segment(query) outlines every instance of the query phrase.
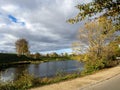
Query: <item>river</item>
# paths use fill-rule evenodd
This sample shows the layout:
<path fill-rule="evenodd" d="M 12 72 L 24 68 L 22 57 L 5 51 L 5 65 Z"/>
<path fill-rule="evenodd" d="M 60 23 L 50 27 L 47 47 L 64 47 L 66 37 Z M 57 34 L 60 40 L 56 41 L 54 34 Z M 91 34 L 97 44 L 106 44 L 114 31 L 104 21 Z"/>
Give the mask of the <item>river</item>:
<path fill-rule="evenodd" d="M 24 71 L 27 70 L 29 74 L 34 75 L 34 77 L 42 77 L 40 78 L 45 77 L 50 77 L 54 76 L 58 74 L 66 74 L 70 73 L 79 72 L 77 73 L 82 72 L 80 71 L 84 69 L 83 68 L 84 64 L 75 60 L 67 60 L 65 61 L 53 61 L 47 62 L 36 64 L 29 64 L 19 65 L 5 69 L 0 71 L 0 80 L 4 82 L 6 81 L 10 81 L 13 80 L 20 74 Z"/>

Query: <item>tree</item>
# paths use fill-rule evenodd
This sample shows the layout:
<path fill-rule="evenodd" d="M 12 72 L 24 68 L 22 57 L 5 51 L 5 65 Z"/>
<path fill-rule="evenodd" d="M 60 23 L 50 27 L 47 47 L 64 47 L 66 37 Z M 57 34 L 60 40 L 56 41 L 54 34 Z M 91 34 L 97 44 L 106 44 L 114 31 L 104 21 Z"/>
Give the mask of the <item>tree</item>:
<path fill-rule="evenodd" d="M 53 54 L 52 52 L 50 56 L 53 57 L 58 57 L 59 55 L 55 52 L 53 52 Z"/>
<path fill-rule="evenodd" d="M 85 24 L 82 29 L 79 30 L 78 37 L 78 44 L 75 45 L 76 49 L 78 46 L 78 50 L 81 51 L 82 51 L 83 54 L 80 54 L 80 58 L 78 58 L 82 60 L 81 61 L 85 62 L 85 73 L 92 72 L 92 71 L 100 69 L 106 66 L 106 67 L 109 66 L 108 62 L 111 62 L 113 59 L 114 54 L 114 50 L 109 47 L 109 43 L 113 41 L 114 41 L 115 37 L 116 38 L 114 26 L 112 25 L 111 21 L 106 19 L 105 17 L 101 17 L 101 18 L 94 20 Z M 84 50 L 85 50 L 84 54 L 83 51 Z M 82 43 L 83 45 L 80 44 Z M 80 50 L 81 48 L 82 50 Z M 84 47 L 81 47 L 82 46 Z"/>
<path fill-rule="evenodd" d="M 111 42 L 110 42 L 109 46 L 113 48 L 115 56 L 118 57 L 120 56 L 120 46 L 119 48 L 120 42 L 120 36 L 117 36 L 115 40 Z"/>
<path fill-rule="evenodd" d="M 19 39 L 15 42 L 16 50 L 17 54 L 20 55 L 27 55 L 29 53 L 29 49 L 28 42 L 27 40 L 22 38 L 23 39 Z"/>
<path fill-rule="evenodd" d="M 84 43 L 78 42 L 73 42 L 72 45 L 72 53 L 75 55 L 79 55 L 85 53 L 86 49 L 86 47 Z"/>
<path fill-rule="evenodd" d="M 97 14 L 102 13 L 101 17 L 102 16 L 103 16 L 107 17 L 112 20 L 115 25 L 117 28 L 117 30 L 120 30 L 120 0 L 92 0 L 92 2 L 84 4 L 79 4 L 75 7 L 80 10 L 79 11 L 79 12 L 74 18 L 67 20 L 71 23 L 76 23 L 82 20 L 88 18 L 86 17 L 90 18 L 88 17 L 93 17 Z"/>
<path fill-rule="evenodd" d="M 101 57 L 102 55 L 103 50 L 104 52 L 104 47 L 110 42 L 114 40 L 116 36 L 114 32 L 115 31 L 114 27 L 110 21 L 105 18 L 101 17 L 103 18 L 100 18 L 91 22 L 85 24 L 82 30 L 81 28 L 79 31 L 78 40 L 79 38 L 79 43 L 83 43 L 85 45 L 86 45 L 87 50 L 89 51 L 87 52 L 91 52 L 89 53 L 97 57 Z M 77 44 L 79 45 L 81 44 Z M 83 48 L 85 50 L 84 48 L 86 47 Z"/>
<path fill-rule="evenodd" d="M 34 56 L 35 59 L 40 59 L 41 55 L 40 53 L 35 53 Z"/>

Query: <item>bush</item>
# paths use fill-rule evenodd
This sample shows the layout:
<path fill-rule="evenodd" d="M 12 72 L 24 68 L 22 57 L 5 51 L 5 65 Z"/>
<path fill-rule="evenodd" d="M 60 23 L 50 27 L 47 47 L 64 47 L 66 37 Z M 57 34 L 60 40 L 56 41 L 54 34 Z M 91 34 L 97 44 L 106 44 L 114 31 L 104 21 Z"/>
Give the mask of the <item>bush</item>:
<path fill-rule="evenodd" d="M 33 77 L 26 72 L 28 71 L 24 71 L 14 83 L 15 88 L 18 90 L 25 90 L 31 87 L 32 85 Z"/>
<path fill-rule="evenodd" d="M 85 62 L 84 67 L 84 72 L 83 70 L 82 74 L 90 74 L 96 71 L 104 68 L 105 66 L 105 61 L 99 57 L 97 56 L 93 53 L 86 53 L 86 55 L 84 55 L 84 64 Z"/>
<path fill-rule="evenodd" d="M 0 84 L 0 90 L 19 90 L 17 89 L 16 89 L 13 83 L 4 84 L 6 83 L 2 84 Z"/>

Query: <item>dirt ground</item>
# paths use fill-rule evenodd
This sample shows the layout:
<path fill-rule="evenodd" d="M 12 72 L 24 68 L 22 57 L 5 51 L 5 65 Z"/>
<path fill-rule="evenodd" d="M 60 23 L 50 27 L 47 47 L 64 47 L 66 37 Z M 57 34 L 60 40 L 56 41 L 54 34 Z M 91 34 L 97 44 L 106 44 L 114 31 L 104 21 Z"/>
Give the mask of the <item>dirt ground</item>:
<path fill-rule="evenodd" d="M 120 74 L 120 66 L 118 66 L 111 68 L 102 70 L 94 74 L 83 77 L 77 78 L 75 79 L 62 82 L 49 85 L 41 87 L 29 89 L 32 90 L 81 90 L 88 86 L 97 84 L 98 83 L 102 82 L 111 78 L 119 74 Z"/>

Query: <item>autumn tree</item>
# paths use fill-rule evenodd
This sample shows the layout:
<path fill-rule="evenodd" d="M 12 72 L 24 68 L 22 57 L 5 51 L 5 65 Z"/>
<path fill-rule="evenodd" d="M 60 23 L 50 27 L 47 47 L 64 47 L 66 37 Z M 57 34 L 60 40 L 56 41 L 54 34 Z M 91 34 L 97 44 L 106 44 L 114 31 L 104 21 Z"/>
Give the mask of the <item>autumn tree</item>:
<path fill-rule="evenodd" d="M 29 49 L 28 42 L 27 40 L 22 38 L 23 39 L 19 39 L 15 42 L 16 50 L 17 54 L 20 55 L 27 55 L 29 53 Z"/>
<path fill-rule="evenodd" d="M 80 40 L 79 40 L 75 42 L 73 42 L 71 47 L 72 49 L 72 53 L 75 55 L 79 55 L 85 53 L 86 49 L 86 44 L 80 42 Z"/>
<path fill-rule="evenodd" d="M 94 57 L 96 55 L 98 57 L 103 56 L 101 55 L 103 51 L 105 46 L 110 42 L 114 40 L 116 36 L 114 32 L 115 32 L 114 26 L 112 25 L 111 21 L 107 20 L 105 19 L 107 18 L 102 18 L 104 17 L 100 18 L 97 20 L 95 20 L 91 22 L 85 24 L 83 28 L 79 30 L 79 34 L 78 36 L 79 42 L 88 45 L 85 47 L 89 49 L 87 50 L 91 53 L 94 53 Z"/>
<path fill-rule="evenodd" d="M 116 30 L 120 30 L 120 0 L 91 0 L 93 1 L 89 3 L 79 4 L 75 7 L 79 10 L 79 12 L 75 17 L 68 20 L 70 23 L 76 23 L 87 18 L 91 19 L 90 18 L 91 16 L 93 20 L 93 16 L 95 18 L 96 15 L 100 16 L 100 17 L 102 16 L 107 17 L 107 18 L 112 20 L 113 24 L 116 26 Z M 97 15 L 100 14 L 101 13 L 101 15 Z"/>
<path fill-rule="evenodd" d="M 120 56 L 120 45 L 119 47 L 120 43 L 120 36 L 117 36 L 115 40 L 111 42 L 110 42 L 109 46 L 113 48 L 110 48 L 114 50 L 114 52 L 115 56 L 118 57 Z"/>
<path fill-rule="evenodd" d="M 83 26 L 84 27 L 80 29 L 77 38 L 78 36 L 78 42 L 76 42 L 75 46 L 77 49 L 77 46 L 80 53 L 82 50 L 82 54 L 84 50 L 86 50 L 84 54 L 86 56 L 82 57 L 82 61 L 86 62 L 86 65 L 87 69 L 93 70 L 93 69 L 97 70 L 95 69 L 99 69 L 105 66 L 103 65 L 106 65 L 106 61 L 108 60 L 112 60 L 112 58 L 113 54 L 114 54 L 112 49 L 110 48 L 112 47 L 108 47 L 109 43 L 113 41 L 114 41 L 114 40 L 116 36 L 114 32 L 115 32 L 114 26 L 112 25 L 111 21 L 107 20 L 107 19 L 103 17 L 98 19 L 87 23 Z M 84 47 L 81 47 L 82 46 Z"/>

